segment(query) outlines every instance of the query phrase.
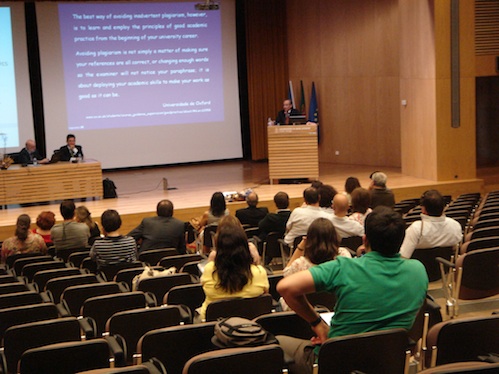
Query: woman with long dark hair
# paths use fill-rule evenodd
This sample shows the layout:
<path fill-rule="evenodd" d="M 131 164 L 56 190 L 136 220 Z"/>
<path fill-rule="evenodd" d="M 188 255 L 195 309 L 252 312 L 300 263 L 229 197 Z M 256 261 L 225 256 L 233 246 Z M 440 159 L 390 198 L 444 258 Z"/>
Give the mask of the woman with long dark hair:
<path fill-rule="evenodd" d="M 6 258 L 11 255 L 19 253 L 40 253 L 47 254 L 47 247 L 44 240 L 41 236 L 30 231 L 31 219 L 29 215 L 25 214 L 21 214 L 18 218 L 16 224 L 15 236 L 6 239 L 2 244 L 1 255 L 2 262 L 4 263 Z"/>
<path fill-rule="evenodd" d="M 269 284 L 266 271 L 262 266 L 253 264 L 253 258 L 250 252 L 246 234 L 242 228 L 232 224 L 225 225 L 221 221 L 216 237 L 216 253 L 215 260 L 207 263 L 204 270 L 201 280 L 206 297 L 204 302 L 199 311 L 200 317 L 204 321 L 207 306 L 212 302 L 216 300 L 238 297 L 249 298 L 256 297 L 269 291 Z"/>

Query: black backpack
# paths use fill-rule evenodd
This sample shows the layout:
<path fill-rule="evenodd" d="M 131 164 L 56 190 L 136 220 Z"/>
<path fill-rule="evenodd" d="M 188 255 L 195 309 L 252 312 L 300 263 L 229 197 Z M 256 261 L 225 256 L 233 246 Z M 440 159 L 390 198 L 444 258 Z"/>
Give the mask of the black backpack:
<path fill-rule="evenodd" d="M 103 180 L 103 195 L 104 199 L 113 198 L 117 198 L 118 196 L 116 190 L 117 188 L 113 181 L 108 178 L 107 178 Z"/>

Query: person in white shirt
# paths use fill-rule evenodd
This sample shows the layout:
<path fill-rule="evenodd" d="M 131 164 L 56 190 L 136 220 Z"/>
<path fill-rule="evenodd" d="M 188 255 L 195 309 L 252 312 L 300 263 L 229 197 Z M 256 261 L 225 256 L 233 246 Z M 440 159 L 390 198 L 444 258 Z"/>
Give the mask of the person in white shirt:
<path fill-rule="evenodd" d="M 333 224 L 335 228 L 340 239 L 356 236 L 364 236 L 364 227 L 358 222 L 354 220 L 350 220 L 347 216 L 349 205 L 347 196 L 342 194 L 336 194 L 333 200 L 333 206 L 334 214 L 331 218 Z"/>
<path fill-rule="evenodd" d="M 284 238 L 285 242 L 292 247 L 295 238 L 305 235 L 310 225 L 315 219 L 320 217 L 329 218 L 330 216 L 319 207 L 319 194 L 317 188 L 310 187 L 304 190 L 303 194 L 305 205 L 294 209 L 289 218 L 286 225 L 286 234 Z"/>
<path fill-rule="evenodd" d="M 401 256 L 410 259 L 415 249 L 428 249 L 436 247 L 444 247 L 457 245 L 461 241 L 463 236 L 461 225 L 455 220 L 444 215 L 445 202 L 441 194 L 436 190 L 428 190 L 423 195 L 421 199 L 422 212 L 421 217 L 421 221 L 414 221 L 406 230 L 406 235 L 400 250 Z"/>

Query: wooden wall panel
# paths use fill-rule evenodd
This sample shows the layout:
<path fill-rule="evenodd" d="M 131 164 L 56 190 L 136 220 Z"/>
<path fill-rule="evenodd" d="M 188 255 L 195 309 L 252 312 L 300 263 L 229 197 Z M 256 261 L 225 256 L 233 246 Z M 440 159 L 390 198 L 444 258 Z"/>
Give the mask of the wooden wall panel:
<path fill-rule="evenodd" d="M 276 113 L 282 108 L 282 100 L 287 94 L 288 69 L 287 62 L 287 40 L 285 22 L 285 0 L 245 0 L 246 46 L 247 59 L 249 116 L 252 159 L 257 160 L 265 159 L 267 155 L 267 120 L 269 116 L 275 118 Z"/>
<path fill-rule="evenodd" d="M 321 143 L 319 149 L 320 161 L 345 164 L 400 166 L 399 72 L 399 58 L 398 11 L 396 0 L 359 1 L 337 0 L 333 1 L 315 0 L 305 3 L 298 0 L 291 0 L 287 2 L 288 22 L 289 75 L 296 88 L 303 79 L 306 92 L 307 104 L 310 98 L 310 85 L 315 80 L 319 104 L 320 130 Z M 307 24 L 304 30 L 296 27 L 300 24 Z"/>

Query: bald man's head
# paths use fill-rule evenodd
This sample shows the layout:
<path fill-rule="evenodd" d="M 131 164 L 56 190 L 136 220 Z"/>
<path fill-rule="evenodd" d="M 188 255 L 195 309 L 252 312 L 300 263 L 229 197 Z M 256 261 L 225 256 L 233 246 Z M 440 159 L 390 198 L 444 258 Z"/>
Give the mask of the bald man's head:
<path fill-rule="evenodd" d="M 246 198 L 246 201 L 248 205 L 248 206 L 255 207 L 257 206 L 258 202 L 258 196 L 255 192 L 250 192 Z"/>
<path fill-rule="evenodd" d="M 333 207 L 335 215 L 341 217 L 346 216 L 347 212 L 348 214 L 349 205 L 347 196 L 343 194 L 336 194 L 333 199 Z"/>

